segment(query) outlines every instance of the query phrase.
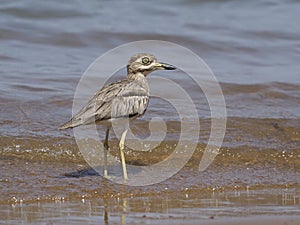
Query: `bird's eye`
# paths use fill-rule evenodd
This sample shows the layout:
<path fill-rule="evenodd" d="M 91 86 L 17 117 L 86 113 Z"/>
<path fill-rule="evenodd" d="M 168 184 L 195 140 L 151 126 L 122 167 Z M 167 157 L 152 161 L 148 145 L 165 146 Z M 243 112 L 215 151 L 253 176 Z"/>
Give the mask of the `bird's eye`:
<path fill-rule="evenodd" d="M 146 65 L 150 63 L 150 59 L 147 57 L 143 57 L 142 59 L 142 63 Z"/>

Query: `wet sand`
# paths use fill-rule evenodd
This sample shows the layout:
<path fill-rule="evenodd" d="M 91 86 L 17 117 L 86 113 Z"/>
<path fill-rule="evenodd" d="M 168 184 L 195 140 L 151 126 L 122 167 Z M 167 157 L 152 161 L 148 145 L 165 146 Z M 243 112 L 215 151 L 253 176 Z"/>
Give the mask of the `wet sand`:
<path fill-rule="evenodd" d="M 300 220 L 300 188 L 299 184 L 300 176 L 300 160 L 298 152 L 298 143 L 299 121 L 295 119 L 253 119 L 229 118 L 224 145 L 212 164 L 203 172 L 198 171 L 198 166 L 204 151 L 205 143 L 198 143 L 195 152 L 184 168 L 170 178 L 160 183 L 142 187 L 135 187 L 117 184 L 103 178 L 85 162 L 76 145 L 72 136 L 61 138 L 37 138 L 33 139 L 5 137 L 1 138 L 2 151 L 0 157 L 1 176 L 0 181 L 0 217 L 3 221 L 1 224 L 104 224 L 249 224 L 253 223 L 280 224 L 297 224 Z M 134 151 L 126 148 L 126 159 L 128 164 L 138 165 L 149 165 L 162 161 L 173 152 L 177 142 L 173 140 L 166 140 L 158 147 L 148 152 Z M 118 159 L 118 141 L 115 137 L 110 142 L 110 154 Z M 179 122 L 168 122 L 170 136 L 177 136 Z M 137 121 L 134 129 L 147 131 L 144 121 Z M 209 120 L 200 120 L 203 126 L 209 125 Z M 207 137 L 204 131 L 202 142 Z M 281 151 L 283 145 L 287 149 Z M 119 163 L 118 171 L 122 171 Z M 129 177 L 135 175 L 130 173 Z"/>
<path fill-rule="evenodd" d="M 299 224 L 300 190 L 299 184 L 293 180 L 299 178 L 299 170 L 292 165 L 288 170 L 286 166 L 278 173 L 274 169 L 265 174 L 266 169 L 248 165 L 248 173 L 244 172 L 240 176 L 236 173 L 233 178 L 232 166 L 229 170 L 217 163 L 213 164 L 207 171 L 201 173 L 190 164 L 172 178 L 159 184 L 143 187 L 132 187 L 113 183 L 101 177 L 85 163 L 64 162 L 54 161 L 21 159 L 16 157 L 1 157 L 0 219 L 4 220 L 1 224 L 126 224 L 253 224 L 253 222 L 271 224 Z M 241 165 L 233 169 L 237 171 L 241 170 Z M 264 179 L 265 183 L 261 185 L 260 179 Z M 273 184 L 276 177 L 277 185 Z"/>

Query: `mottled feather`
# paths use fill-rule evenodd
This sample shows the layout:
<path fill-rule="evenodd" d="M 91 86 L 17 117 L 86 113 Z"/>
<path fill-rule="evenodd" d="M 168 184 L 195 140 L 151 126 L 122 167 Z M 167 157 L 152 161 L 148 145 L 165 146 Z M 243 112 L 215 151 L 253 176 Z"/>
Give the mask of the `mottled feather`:
<path fill-rule="evenodd" d="M 104 120 L 108 120 L 112 118 L 126 117 L 139 116 L 144 114 L 147 108 L 149 99 L 149 88 L 146 79 L 142 82 L 128 79 L 124 79 L 110 84 L 104 87 L 100 90 L 95 93 L 95 94 L 85 106 L 68 122 L 59 129 L 65 129 L 78 126 L 83 124 L 87 124 L 92 123 L 95 121 L 99 122 Z"/>
<path fill-rule="evenodd" d="M 140 53 L 131 57 L 127 65 L 127 78 L 110 84 L 97 91 L 88 103 L 69 121 L 59 128 L 61 129 L 65 129 L 95 122 L 107 121 L 111 119 L 116 119 L 122 117 L 135 117 L 143 115 L 147 108 L 149 100 L 149 88 L 146 76 L 153 71 L 158 70 L 173 70 L 176 68 L 171 65 L 157 62 L 156 57 L 150 54 L 144 53 Z"/>

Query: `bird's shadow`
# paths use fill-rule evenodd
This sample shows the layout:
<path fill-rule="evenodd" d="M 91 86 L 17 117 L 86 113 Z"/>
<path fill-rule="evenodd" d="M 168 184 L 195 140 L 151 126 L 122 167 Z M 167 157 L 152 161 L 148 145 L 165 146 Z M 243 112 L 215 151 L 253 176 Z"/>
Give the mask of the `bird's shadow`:
<path fill-rule="evenodd" d="M 62 175 L 58 177 L 62 178 L 79 178 L 89 176 L 100 176 L 100 174 L 94 169 L 90 167 L 91 168 L 87 168 L 71 172 L 62 174 Z"/>
<path fill-rule="evenodd" d="M 96 168 L 89 167 L 87 168 L 81 169 L 76 171 L 65 173 L 57 177 L 58 178 L 79 178 L 92 176 L 103 177 L 103 175 L 99 174 L 100 173 L 96 171 L 103 171 L 103 169 L 102 167 Z M 108 165 L 109 176 L 113 178 L 113 177 L 117 178 L 118 177 L 122 177 L 122 170 L 120 166 L 118 165 L 110 165 L 109 167 Z M 140 170 L 139 168 L 135 168 L 134 171 L 131 171 L 133 175 L 136 174 L 137 174 L 141 171 Z"/>

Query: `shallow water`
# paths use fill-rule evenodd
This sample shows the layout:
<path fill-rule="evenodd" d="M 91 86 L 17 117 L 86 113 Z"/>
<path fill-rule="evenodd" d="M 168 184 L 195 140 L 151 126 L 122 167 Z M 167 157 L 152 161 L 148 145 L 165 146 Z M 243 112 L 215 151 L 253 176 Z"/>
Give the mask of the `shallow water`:
<path fill-rule="evenodd" d="M 21 219 L 23 224 L 63 224 L 63 221 L 68 224 L 158 224 L 220 224 L 239 224 L 243 221 L 250 224 L 256 221 L 264 221 L 270 224 L 274 221 L 280 222 L 283 224 L 296 224 L 299 219 L 297 203 L 300 199 L 293 190 L 280 190 L 274 189 L 268 192 L 262 191 L 244 191 L 236 190 L 231 192 L 221 191 L 211 191 L 204 195 L 197 192 L 190 192 L 187 190 L 175 196 L 172 194 L 165 194 L 164 198 L 159 198 L 151 196 L 118 198 L 114 199 L 97 199 L 99 198 L 87 199 L 84 197 L 75 201 L 67 201 L 63 199 L 56 199 L 54 203 L 35 203 L 25 204 L 21 203 L 0 206 L 0 216 L 6 220 L 3 224 L 17 224 Z"/>
<path fill-rule="evenodd" d="M 119 209 L 125 199 L 130 206 L 126 210 L 125 216 L 130 225 L 136 221 L 153 223 L 159 218 L 177 220 L 177 212 L 184 223 L 207 219 L 216 211 L 229 217 L 228 210 L 236 216 L 249 209 L 249 215 L 255 215 L 259 212 L 274 215 L 279 211 L 299 215 L 300 145 L 300 41 L 299 14 L 300 4 L 296 1 L 253 1 L 249 2 L 227 1 L 168 1 L 151 5 L 147 2 L 107 2 L 97 1 L 65 3 L 58 1 L 41 2 L 32 0 L 27 2 L 2 1 L 0 8 L 0 163 L 0 215 L 10 224 L 18 224 L 22 219 L 25 223 L 58 224 L 68 218 L 69 224 L 79 224 L 89 215 L 91 225 L 104 214 L 103 201 L 108 201 L 111 223 L 118 223 L 123 211 Z M 73 97 L 77 83 L 89 64 L 107 51 L 122 44 L 145 39 L 154 39 L 174 42 L 190 49 L 204 59 L 216 76 L 222 88 L 226 103 L 228 117 L 226 134 L 220 153 L 210 167 L 205 172 L 199 172 L 197 168 L 210 134 L 210 111 L 205 95 L 192 81 L 179 70 L 164 74 L 156 72 L 155 76 L 163 76 L 174 81 L 187 90 L 197 107 L 201 129 L 197 147 L 190 161 L 179 173 L 162 183 L 146 187 L 130 187 L 114 184 L 97 175 L 85 162 L 78 149 L 71 131 L 60 131 L 56 128 L 71 118 Z M 178 115 L 172 106 L 160 98 L 151 98 L 149 108 L 145 115 L 131 124 L 131 129 L 142 137 L 149 135 L 148 122 L 154 117 L 161 117 L 167 123 L 168 133 L 163 143 L 151 152 L 134 152 L 127 148 L 126 159 L 130 165 L 149 165 L 162 160 L 172 153 L 180 134 L 180 123 Z M 57 215 L 57 204 L 62 207 L 57 220 L 40 220 L 34 214 Z M 110 143 L 112 155 L 117 156 L 117 138 L 112 134 Z M 234 200 L 224 201 L 226 194 L 243 193 Z M 151 90 L 164 89 L 162 85 L 150 80 Z M 151 215 L 147 214 L 144 197 L 153 206 Z M 210 208 L 211 201 L 225 207 Z M 292 193 L 287 204 L 283 193 Z M 64 214 L 65 210 L 75 214 L 71 219 Z M 126 70 L 121 70 L 115 77 L 120 77 Z M 214 198 L 215 191 L 219 192 L 218 197 Z M 271 202 L 259 202 L 268 198 Z M 78 206 L 82 211 L 73 210 Z M 198 211 L 204 214 L 198 217 Z M 158 201 L 163 194 L 163 199 Z"/>

